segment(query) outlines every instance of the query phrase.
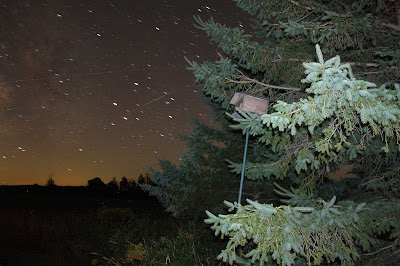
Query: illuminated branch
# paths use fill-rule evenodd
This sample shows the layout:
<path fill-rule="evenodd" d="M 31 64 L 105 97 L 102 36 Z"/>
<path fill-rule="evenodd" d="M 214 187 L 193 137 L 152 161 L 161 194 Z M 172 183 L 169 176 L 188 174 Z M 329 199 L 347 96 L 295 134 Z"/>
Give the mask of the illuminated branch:
<path fill-rule="evenodd" d="M 244 80 L 236 80 L 228 79 L 228 81 L 233 82 L 239 84 L 248 84 L 246 83 L 258 84 L 264 87 L 269 88 L 280 89 L 284 90 L 297 91 L 302 91 L 302 89 L 294 87 L 287 87 L 274 85 L 263 83 L 255 79 L 253 79 L 245 75 L 240 71 L 239 70 L 240 75 L 234 77 L 236 77 Z"/>
<path fill-rule="evenodd" d="M 400 31 L 400 26 L 394 24 L 388 23 L 382 23 L 383 26 L 387 27 L 396 31 Z"/>

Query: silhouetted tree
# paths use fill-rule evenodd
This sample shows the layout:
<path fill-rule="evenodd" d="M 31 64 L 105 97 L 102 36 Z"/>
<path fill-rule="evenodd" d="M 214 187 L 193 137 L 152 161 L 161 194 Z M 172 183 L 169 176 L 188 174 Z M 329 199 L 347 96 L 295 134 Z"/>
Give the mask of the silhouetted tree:
<path fill-rule="evenodd" d="M 149 173 L 146 173 L 146 174 L 144 177 L 143 174 L 140 174 L 139 178 L 138 179 L 137 183 L 141 185 L 144 184 L 148 184 L 150 182 L 151 178 Z"/>
<path fill-rule="evenodd" d="M 146 173 L 145 180 L 145 184 L 149 184 L 151 181 L 151 177 L 149 173 Z"/>
<path fill-rule="evenodd" d="M 137 182 L 134 180 L 129 180 L 130 188 L 130 189 L 132 192 L 136 192 L 139 188 L 140 191 L 140 189 Z"/>
<path fill-rule="evenodd" d="M 46 186 L 51 187 L 57 186 L 56 185 L 54 179 L 51 177 L 50 176 L 46 182 Z"/>
<path fill-rule="evenodd" d="M 98 192 L 106 191 L 107 187 L 107 185 L 98 177 L 96 177 L 88 181 L 88 186 L 89 190 L 93 191 Z"/>
<path fill-rule="evenodd" d="M 127 192 L 132 190 L 132 185 L 125 176 L 123 176 L 119 184 L 119 188 L 121 192 Z"/>
<path fill-rule="evenodd" d="M 140 184 L 144 184 L 145 182 L 145 178 L 142 173 L 141 175 L 140 173 L 140 177 L 139 175 L 137 183 Z"/>
<path fill-rule="evenodd" d="M 107 184 L 108 188 L 109 191 L 113 193 L 119 192 L 118 191 L 118 183 L 116 179 L 116 177 L 113 177 L 111 181 Z"/>

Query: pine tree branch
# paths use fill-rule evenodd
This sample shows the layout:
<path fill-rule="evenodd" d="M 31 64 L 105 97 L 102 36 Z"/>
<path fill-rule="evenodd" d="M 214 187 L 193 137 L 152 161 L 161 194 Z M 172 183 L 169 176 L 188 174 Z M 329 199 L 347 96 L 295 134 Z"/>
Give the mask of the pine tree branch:
<path fill-rule="evenodd" d="M 397 12 L 396 17 L 397 15 L 397 22 L 399 26 L 400 24 L 400 8 L 397 8 Z"/>
<path fill-rule="evenodd" d="M 394 31 L 399 31 L 400 33 L 400 26 L 390 23 L 383 23 L 380 25 L 382 25 L 391 29 L 396 30 Z"/>
<path fill-rule="evenodd" d="M 385 250 L 393 247 L 395 245 L 389 245 L 389 246 L 382 248 L 377 251 L 371 253 L 363 254 L 361 255 L 366 256 L 370 256 L 378 253 Z"/>
<path fill-rule="evenodd" d="M 300 6 L 300 3 L 296 1 L 292 0 L 290 0 L 290 2 L 297 6 Z M 311 11 L 315 8 L 314 7 L 310 7 L 306 6 L 305 9 Z"/>
<path fill-rule="evenodd" d="M 353 66 L 354 65 L 362 66 L 373 67 L 379 67 L 380 65 L 376 63 L 367 63 L 349 62 L 344 62 L 341 64 L 348 64 Z M 285 60 L 278 54 L 279 59 L 271 60 L 275 63 L 284 61 L 293 62 L 304 62 L 304 59 L 299 59 L 295 58 L 285 59 Z"/>
<path fill-rule="evenodd" d="M 227 78 L 228 81 L 231 82 L 239 84 L 255 83 L 267 88 L 271 88 L 278 89 L 294 91 L 302 91 L 302 89 L 294 87 L 288 87 L 273 85 L 264 83 L 259 81 L 255 79 L 253 79 L 245 75 L 240 71 L 239 70 L 240 75 L 234 77 L 236 77 L 244 80 L 235 80 L 229 79 Z"/>
<path fill-rule="evenodd" d="M 376 63 L 366 63 L 350 62 L 343 62 L 342 64 L 356 65 L 360 66 L 375 67 L 379 67 L 380 65 Z"/>

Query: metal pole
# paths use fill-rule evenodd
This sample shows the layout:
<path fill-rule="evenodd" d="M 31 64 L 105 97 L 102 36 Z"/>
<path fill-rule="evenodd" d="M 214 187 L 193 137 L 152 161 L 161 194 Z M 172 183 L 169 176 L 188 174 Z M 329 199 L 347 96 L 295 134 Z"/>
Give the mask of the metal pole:
<path fill-rule="evenodd" d="M 243 161 L 242 165 L 241 178 L 239 192 L 238 204 L 241 205 L 241 200 L 243 185 L 244 177 L 245 167 L 247 152 L 248 143 L 249 135 L 249 130 L 247 130 L 246 135 L 246 139 L 244 151 Z"/>

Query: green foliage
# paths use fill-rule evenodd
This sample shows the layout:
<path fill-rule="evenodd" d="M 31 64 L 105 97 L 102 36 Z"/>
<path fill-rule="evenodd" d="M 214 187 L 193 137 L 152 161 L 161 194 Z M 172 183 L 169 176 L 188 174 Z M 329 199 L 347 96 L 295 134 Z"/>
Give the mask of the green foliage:
<path fill-rule="evenodd" d="M 206 99 L 219 116 L 225 112 L 227 118 L 234 122 L 231 126 L 238 133 L 249 132 L 251 136 L 245 172 L 245 184 L 256 184 L 267 189 L 266 195 L 271 195 L 273 182 L 279 182 L 275 191 L 278 196 L 286 198 L 282 207 L 269 197 L 268 204 L 262 204 L 263 200 L 254 196 L 254 190 L 243 189 L 253 194 L 246 206 L 238 205 L 231 194 L 225 192 L 225 185 L 242 171 L 240 137 L 223 125 L 218 141 L 230 148 L 222 151 L 218 145 L 211 149 L 209 134 L 198 134 L 188 138 L 190 150 L 177 166 L 163 161 L 151 190 L 175 215 L 193 208 L 203 211 L 209 196 L 214 201 L 223 198 L 232 213 L 216 215 L 212 208 L 208 209 L 206 223 L 210 223 L 216 234 L 230 239 L 218 258 L 230 263 L 278 264 L 289 265 L 296 263 L 316 264 L 331 263 L 353 264 L 363 252 L 376 247 L 378 235 L 398 246 L 400 209 L 394 198 L 400 190 L 400 88 L 399 84 L 400 70 L 400 32 L 396 16 L 392 12 L 398 9 L 398 1 L 368 0 L 345 2 L 323 0 L 289 1 L 270 0 L 266 1 L 235 0 L 238 6 L 253 16 L 251 33 L 241 28 L 232 28 L 210 19 L 206 21 L 196 17 L 196 27 L 204 31 L 223 53 L 218 61 L 198 63 L 187 60 L 198 84 Z M 269 98 L 270 102 L 268 113 L 260 116 L 238 110 L 241 119 L 230 115 L 234 110 L 228 101 L 238 91 Z M 358 178 L 351 181 L 335 182 L 328 180 L 328 174 L 344 163 L 353 165 Z M 218 197 L 205 193 L 201 184 L 217 184 Z"/>
<path fill-rule="evenodd" d="M 199 64 L 195 62 L 189 62 L 196 79 L 205 94 L 227 112 L 233 112 L 229 100 L 235 91 L 243 91 L 267 97 L 278 103 L 274 106 L 275 113 L 260 117 L 250 114 L 242 114 L 244 119 L 234 119 L 240 123 L 231 127 L 248 131 L 270 149 L 267 160 L 262 160 L 258 163 L 251 162 L 247 164 L 246 171 L 247 177 L 253 180 L 272 178 L 282 179 L 288 177 L 295 183 L 307 183 L 312 179 L 323 177 L 340 163 L 358 158 L 362 153 L 365 159 L 380 156 L 380 148 L 389 153 L 389 140 L 393 134 L 398 135 L 398 122 L 394 123 L 398 116 L 398 85 L 392 83 L 399 78 L 399 35 L 387 26 L 394 21 L 380 15 L 383 10 L 388 12 L 394 8 L 393 3 L 382 1 L 364 1 L 348 6 L 329 1 L 238 1 L 238 6 L 258 18 L 261 22 L 254 21 L 255 36 L 260 38 L 264 43 L 257 42 L 252 35 L 239 28 L 230 28 L 211 19 L 206 21 L 196 17 L 197 27 L 205 31 L 227 56 L 214 63 L 206 62 Z M 322 57 L 322 51 L 318 52 L 318 63 L 305 63 L 307 77 L 299 82 L 303 71 L 302 62 L 311 61 L 314 47 L 316 43 L 324 44 L 326 54 L 339 52 L 347 63 L 341 64 L 341 59 L 337 56 L 325 62 Z M 279 85 L 289 89 L 293 86 L 304 89 L 308 82 L 307 94 L 297 93 L 293 96 L 276 87 L 268 87 L 268 84 Z M 241 172 L 241 164 L 228 160 L 233 172 L 237 173 Z M 365 76 L 379 84 L 375 90 L 371 90 L 375 85 L 357 78 Z M 375 136 L 383 131 L 384 142 L 376 141 Z M 342 117 L 333 115 L 340 110 L 345 112 Z M 388 167 L 386 173 L 397 172 L 392 167 Z M 353 76 L 351 68 L 357 69 L 357 76 Z M 310 152 L 311 148 L 319 153 Z M 311 141 L 310 137 L 320 141 Z M 397 183 L 390 179 L 388 183 Z M 251 76 L 252 81 L 246 78 Z"/>
<path fill-rule="evenodd" d="M 210 204 L 218 197 L 218 193 L 215 189 L 216 182 L 221 182 L 226 181 L 225 174 L 230 175 L 229 171 L 221 172 L 225 167 L 219 163 L 227 154 L 226 145 L 229 143 L 222 143 L 218 146 L 214 144 L 221 139 L 221 134 L 202 124 L 197 123 L 191 136 L 184 137 L 190 149 L 191 147 L 193 152 L 187 152 L 182 154 L 179 164 L 174 164 L 167 160 L 159 160 L 161 171 L 150 168 L 153 184 L 141 186 L 152 195 L 156 196 L 167 210 L 176 216 L 188 216 L 197 217 L 203 214 L 206 207 L 211 207 Z M 216 180 L 211 177 L 221 176 L 220 180 Z M 210 159 L 210 164 L 207 163 Z"/>
<path fill-rule="evenodd" d="M 160 171 L 150 168 L 152 178 L 151 183 L 141 186 L 144 190 L 157 197 L 166 210 L 177 217 L 184 217 L 188 219 L 193 219 L 204 218 L 204 210 L 222 211 L 223 207 L 221 203 L 224 199 L 228 199 L 233 200 L 237 198 L 240 179 L 228 169 L 225 159 L 238 160 L 241 158 L 243 150 L 243 140 L 240 134 L 233 134 L 226 125 L 224 129 L 219 130 L 205 125 L 196 121 L 191 135 L 181 137 L 186 143 L 190 150 L 181 155 L 179 163 L 175 164 L 167 160 L 159 160 Z M 253 183 L 248 183 L 246 186 L 246 192 L 260 192 L 264 194 L 265 184 Z"/>
<path fill-rule="evenodd" d="M 302 139 L 310 141 L 303 141 L 301 146 L 293 151 L 293 141 L 290 145 L 292 149 L 291 160 L 286 160 L 287 165 L 282 164 L 280 169 L 288 169 L 293 167 L 298 175 L 304 170 L 316 171 L 320 168 L 329 169 L 329 164 L 337 162 L 340 157 L 349 157 L 350 160 L 369 152 L 372 146 L 389 153 L 389 145 L 395 146 L 400 140 L 400 88 L 397 84 L 390 90 L 382 87 L 378 89 L 369 89 L 376 87 L 375 84 L 353 78 L 350 65 L 341 65 L 339 55 L 324 62 L 321 51 L 317 44 L 318 63 L 304 63 L 306 78 L 301 81 L 312 84 L 306 91 L 311 95 L 307 99 L 301 98 L 297 102 L 289 103 L 279 100 L 274 106 L 274 112 L 263 115 L 259 118 L 254 116 L 245 116 L 241 119 L 233 119 L 240 123 L 234 127 L 247 130 L 254 135 L 271 135 L 270 130 L 274 130 L 273 135 L 276 135 L 287 144 L 287 138 L 281 138 L 280 131 L 287 135 L 300 135 Z M 258 171 L 254 172 L 254 165 L 249 164 L 247 173 L 250 179 L 263 177 L 267 175 L 256 176 L 264 167 L 258 165 Z M 286 172 L 279 171 L 275 176 L 282 177 Z M 383 140 L 378 148 L 377 136 Z M 230 164 L 237 172 L 239 165 Z M 286 144 L 280 151 L 283 155 L 287 146 Z M 298 131 L 299 127 L 304 130 Z"/>
<path fill-rule="evenodd" d="M 117 265 L 178 265 L 209 265 L 216 260 L 210 256 L 210 249 L 199 240 L 197 235 L 190 233 L 183 229 L 173 230 L 177 232 L 164 232 L 163 236 L 151 239 L 144 239 L 136 244 L 132 241 L 137 241 L 128 231 L 131 227 L 121 228 L 122 233 L 109 240 L 109 245 L 113 252 L 109 255 L 96 255 L 100 256 L 102 260 L 96 259 L 92 259 L 92 265 L 102 265 L 106 264 Z M 121 242 L 122 238 L 125 241 Z"/>
<path fill-rule="evenodd" d="M 144 245 L 140 242 L 139 244 L 135 245 L 136 244 L 131 244 L 128 248 L 127 252 L 126 253 L 126 260 L 132 263 L 136 261 L 143 262 L 146 256 L 147 256 L 147 252 Z"/>
<path fill-rule="evenodd" d="M 335 195 L 328 203 L 323 200 L 314 200 L 314 194 L 300 188 L 289 191 L 277 185 L 276 193 L 290 199 L 283 201 L 290 205 L 277 207 L 248 200 L 249 205 L 243 206 L 226 202 L 231 211 L 237 207 L 236 214 L 214 216 L 210 211 L 205 222 L 211 224 L 217 235 L 228 236 L 230 240 L 218 258 L 231 263 L 243 260 L 237 256 L 236 249 L 241 246 L 254 246 L 244 257 L 253 263 L 258 262 L 262 264 L 275 260 L 278 264 L 287 265 L 293 264 L 297 258 L 304 258 L 307 264 L 320 264 L 325 261 L 329 263 L 337 259 L 346 264 L 352 264 L 359 258 L 358 247 L 368 251 L 375 242 L 374 236 L 390 232 L 389 238 L 398 242 L 400 208 L 395 204 L 372 202 L 368 205 L 371 210 L 362 212 L 366 204 L 362 203 L 358 205 L 351 201 L 339 202 L 335 205 Z M 361 80 L 357 80 L 353 77 L 350 66 L 341 64 L 338 56 L 325 62 L 317 44 L 318 63 L 304 63 L 307 76 L 303 81 L 312 83 L 307 92 L 315 95 L 289 104 L 280 100 L 274 107 L 275 111 L 260 118 L 246 116 L 242 119 L 234 119 L 240 123 L 239 127 L 255 134 L 262 134 L 262 128 L 254 131 L 248 120 L 255 121 L 266 126 L 265 132 L 272 130 L 297 136 L 296 126 L 306 128 L 311 145 L 303 147 L 294 152 L 296 160 L 286 162 L 299 174 L 310 169 L 316 172 L 322 163 L 326 164 L 325 168 L 329 167 L 329 162 L 336 162 L 339 157 L 353 156 L 355 157 L 369 153 L 370 146 L 380 141 L 381 145 L 380 153 L 392 151 L 392 156 L 398 156 L 400 132 L 399 122 L 400 118 L 400 92 L 398 84 L 391 89 L 367 89 L 376 85 Z M 354 155 L 349 152 L 355 145 L 360 147 Z M 263 166 L 259 164 L 257 168 L 262 171 Z M 383 216 L 375 214 L 378 209 Z M 315 185 L 317 180 L 310 179 Z M 254 173 L 249 171 L 249 177 Z"/>
<path fill-rule="evenodd" d="M 355 206 L 351 205 L 345 207 L 333 206 L 335 197 L 329 202 L 322 202 L 314 207 L 299 207 L 281 206 L 277 207 L 248 200 L 249 205 L 243 206 L 226 202 L 227 206 L 232 209 L 237 209 L 235 214 L 215 216 L 208 212 L 209 218 L 204 221 L 213 225 L 210 227 L 223 237 L 227 235 L 230 239 L 225 250 L 220 253 L 219 258 L 232 264 L 237 258 L 236 249 L 251 243 L 254 247 L 243 257 L 261 265 L 275 262 L 282 265 L 292 265 L 298 257 L 305 257 L 307 264 L 320 264 L 324 260 L 332 263 L 337 257 L 345 263 L 352 263 L 359 255 L 352 239 L 355 238 L 367 248 L 373 240 L 358 226 L 359 214 L 364 205 Z"/>
<path fill-rule="evenodd" d="M 328 202 L 321 199 L 313 200 L 307 196 L 295 194 L 278 186 L 278 193 L 289 198 L 291 205 L 282 205 L 276 208 L 271 204 L 262 204 L 247 199 L 248 205 L 242 206 L 235 203 L 225 202 L 231 212 L 235 210 L 233 214 L 215 216 L 207 211 L 209 218 L 204 221 L 212 225 L 215 235 L 226 236 L 230 239 L 224 251 L 217 257 L 231 264 L 235 261 L 257 263 L 262 265 L 274 262 L 283 265 L 291 265 L 296 262 L 305 261 L 308 265 L 315 264 L 320 264 L 325 261 L 329 263 L 338 259 L 344 264 L 353 264 L 360 256 L 358 247 L 364 250 L 369 250 L 376 242 L 374 237 L 390 232 L 389 238 L 397 244 L 400 238 L 400 207 L 394 202 L 377 202 L 356 204 L 349 201 L 341 201 L 336 203 L 336 196 Z M 241 259 L 236 252 L 245 246 L 251 246 L 250 250 Z"/>
<path fill-rule="evenodd" d="M 152 241 L 147 248 L 148 252 L 148 257 L 146 263 L 152 265 L 163 265 L 167 264 L 174 265 L 203 265 L 210 259 L 200 254 L 198 249 L 199 243 L 194 239 L 194 235 L 183 231 L 179 231 L 175 237 L 167 238 L 163 237 L 156 241 Z"/>

